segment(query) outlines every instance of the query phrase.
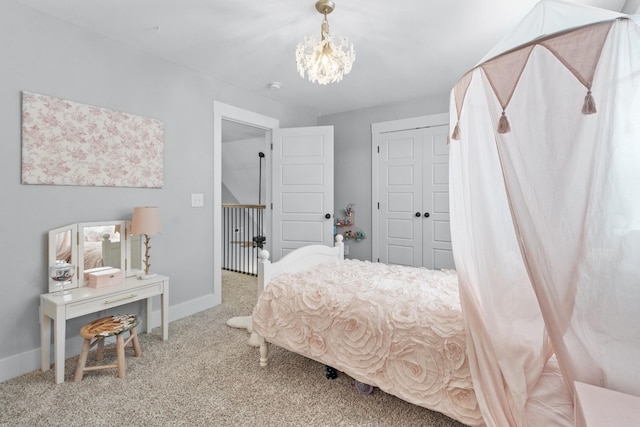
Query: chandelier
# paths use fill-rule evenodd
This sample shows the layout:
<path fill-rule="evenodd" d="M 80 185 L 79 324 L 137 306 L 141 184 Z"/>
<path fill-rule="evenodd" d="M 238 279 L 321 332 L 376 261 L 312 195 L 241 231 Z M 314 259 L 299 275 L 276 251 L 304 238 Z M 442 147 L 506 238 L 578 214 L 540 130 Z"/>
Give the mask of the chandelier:
<path fill-rule="evenodd" d="M 355 57 L 354 46 L 345 37 L 333 37 L 329 32 L 329 25 L 326 16 L 336 8 L 334 2 L 329 0 L 318 0 L 315 6 L 317 11 L 324 15 L 321 27 L 321 38 L 318 42 L 314 36 L 306 36 L 303 42 L 298 44 L 296 50 L 296 57 L 297 69 L 302 78 L 307 73 L 309 81 L 324 84 L 341 81 L 344 75 L 350 73 Z"/>

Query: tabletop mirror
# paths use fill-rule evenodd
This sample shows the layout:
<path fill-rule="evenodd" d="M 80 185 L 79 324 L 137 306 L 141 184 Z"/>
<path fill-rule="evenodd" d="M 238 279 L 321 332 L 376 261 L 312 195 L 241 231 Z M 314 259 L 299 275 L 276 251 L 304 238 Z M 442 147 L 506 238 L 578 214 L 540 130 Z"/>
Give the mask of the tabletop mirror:
<path fill-rule="evenodd" d="M 142 271 L 143 247 L 140 236 L 130 236 L 131 221 L 117 220 L 72 224 L 49 231 L 49 267 L 66 263 L 76 265 L 76 272 L 65 287 L 70 288 L 85 286 L 84 274 L 86 270 L 103 267 L 112 267 L 121 269 L 127 277 L 136 275 Z M 58 289 L 57 284 L 53 279 L 49 278 L 49 292 L 53 292 Z"/>

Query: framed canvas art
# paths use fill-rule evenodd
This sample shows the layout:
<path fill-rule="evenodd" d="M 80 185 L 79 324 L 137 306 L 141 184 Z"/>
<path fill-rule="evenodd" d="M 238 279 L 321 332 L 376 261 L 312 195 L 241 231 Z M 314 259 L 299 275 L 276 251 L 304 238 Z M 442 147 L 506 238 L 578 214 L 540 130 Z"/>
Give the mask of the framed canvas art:
<path fill-rule="evenodd" d="M 136 187 L 159 188 L 163 187 L 163 123 L 159 120 L 23 91 L 22 98 L 22 184 L 33 184 Z"/>

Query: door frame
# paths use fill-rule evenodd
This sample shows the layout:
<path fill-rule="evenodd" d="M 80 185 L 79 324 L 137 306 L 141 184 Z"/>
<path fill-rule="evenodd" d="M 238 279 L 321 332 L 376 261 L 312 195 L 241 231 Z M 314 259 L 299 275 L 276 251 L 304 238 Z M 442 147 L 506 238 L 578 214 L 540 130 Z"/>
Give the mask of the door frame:
<path fill-rule="evenodd" d="M 372 220 L 371 245 L 372 261 L 375 262 L 379 259 L 379 211 L 378 207 L 379 197 L 379 188 L 378 151 L 381 135 L 385 133 L 445 125 L 449 125 L 449 113 L 441 113 L 426 116 L 422 116 L 404 119 L 372 123 L 371 128 L 372 136 L 371 140 L 372 144 L 371 149 L 372 156 L 371 160 L 372 174 L 372 189 L 371 204 Z"/>
<path fill-rule="evenodd" d="M 222 152 L 222 120 L 227 120 L 262 129 L 271 133 L 273 129 L 279 128 L 279 120 L 230 105 L 214 100 L 213 105 L 214 118 L 213 127 L 214 132 L 213 147 L 213 240 L 213 283 L 214 305 L 221 304 L 222 267 L 222 204 L 221 200 L 222 170 L 221 156 Z M 270 189 L 270 165 L 265 171 L 265 188 Z M 265 225 L 270 217 L 268 208 L 265 217 Z M 265 204 L 270 200 L 270 194 L 267 194 Z"/>

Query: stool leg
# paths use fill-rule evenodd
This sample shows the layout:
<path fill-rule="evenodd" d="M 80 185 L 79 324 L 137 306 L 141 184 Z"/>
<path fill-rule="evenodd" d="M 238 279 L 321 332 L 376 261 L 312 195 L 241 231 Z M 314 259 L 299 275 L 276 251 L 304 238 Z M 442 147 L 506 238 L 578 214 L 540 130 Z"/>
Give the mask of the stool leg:
<path fill-rule="evenodd" d="M 117 360 L 118 372 L 118 378 L 124 378 L 126 374 L 125 346 L 123 334 L 118 334 L 116 341 Z"/>
<path fill-rule="evenodd" d="M 79 357 L 78 363 L 74 379 L 74 382 L 79 382 L 82 380 L 85 366 L 87 360 L 90 347 L 90 339 L 85 338 L 83 342 L 83 347 Z"/>
<path fill-rule="evenodd" d="M 97 337 L 96 340 L 98 341 L 98 345 L 96 350 L 95 359 L 97 361 L 101 361 L 103 360 L 104 352 L 104 337 Z"/>
<path fill-rule="evenodd" d="M 133 345 L 135 357 L 140 357 L 141 355 L 141 349 L 138 338 L 135 328 L 130 329 L 130 335 Z"/>

